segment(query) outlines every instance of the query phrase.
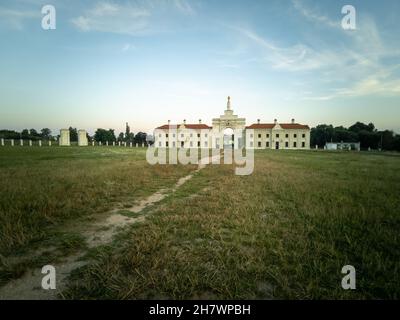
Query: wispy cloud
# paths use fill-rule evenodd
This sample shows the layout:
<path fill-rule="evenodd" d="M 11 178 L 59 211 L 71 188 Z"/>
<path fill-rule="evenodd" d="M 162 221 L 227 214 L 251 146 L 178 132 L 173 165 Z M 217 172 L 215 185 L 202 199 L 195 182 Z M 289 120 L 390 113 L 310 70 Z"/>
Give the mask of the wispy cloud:
<path fill-rule="evenodd" d="M 167 16 L 171 13 L 178 13 L 184 16 L 196 14 L 194 8 L 185 0 L 177 0 L 163 1 L 161 0 L 156 3 L 152 1 L 140 1 L 119 3 L 107 1 L 102 1 L 95 4 L 91 9 L 87 10 L 84 14 L 74 18 L 71 21 L 74 26 L 80 30 L 86 32 L 92 31 L 114 33 L 132 35 L 140 35 L 153 32 L 157 29 L 156 25 L 162 18 Z"/>
<path fill-rule="evenodd" d="M 107 32 L 134 35 L 138 34 L 146 29 L 148 25 L 148 20 L 146 19 L 150 16 L 150 12 L 146 9 L 129 4 L 121 5 L 116 3 L 106 2 L 99 2 L 91 9 L 84 14 L 71 20 L 74 26 L 80 30 L 85 32 L 92 31 Z"/>
<path fill-rule="evenodd" d="M 332 44 L 316 37 L 307 39 L 307 43 L 302 42 L 286 45 L 260 34 L 248 28 L 232 27 L 245 39 L 250 42 L 253 55 L 260 56 L 255 61 L 275 70 L 296 73 L 307 73 L 309 83 L 314 87 L 313 94 L 305 94 L 299 99 L 316 100 L 328 100 L 340 97 L 366 96 L 371 94 L 382 95 L 400 95 L 398 76 L 398 67 L 392 63 L 400 57 L 398 45 L 383 41 L 375 22 L 369 15 L 363 15 L 358 22 L 358 29 L 354 31 L 344 31 L 340 25 L 340 15 L 337 22 L 330 19 L 314 10 L 304 6 L 300 0 L 291 0 L 294 6 L 308 21 L 312 21 L 331 29 L 336 36 L 336 42 Z M 340 89 L 324 89 L 320 82 L 329 83 L 331 87 Z M 343 87 L 344 82 L 347 86 Z"/>
<path fill-rule="evenodd" d="M 299 71 L 306 71 L 330 67 L 332 64 L 337 65 L 343 57 L 336 54 L 328 50 L 320 52 L 304 44 L 297 44 L 285 47 L 276 45 L 272 40 L 263 37 L 251 30 L 239 27 L 233 28 L 256 45 L 261 49 L 262 60 L 267 63 L 273 68 L 275 69 L 294 72 Z"/>
<path fill-rule="evenodd" d="M 306 100 L 313 100 L 318 101 L 331 100 L 336 98 L 353 97 L 367 96 L 371 95 L 380 96 L 396 96 L 400 95 L 400 80 L 393 76 L 394 69 L 398 69 L 400 65 L 393 67 L 389 73 L 388 69 L 384 69 L 380 72 L 374 73 L 367 77 L 356 82 L 348 87 L 344 88 L 337 88 L 332 90 L 325 95 L 306 95 L 301 99 Z"/>
<path fill-rule="evenodd" d="M 183 13 L 188 15 L 192 15 L 195 14 L 195 11 L 191 5 L 185 0 L 173 0 L 175 7 Z"/>
<path fill-rule="evenodd" d="M 11 28 L 20 30 L 23 29 L 24 23 L 29 19 L 36 18 L 40 19 L 41 15 L 39 10 L 35 11 L 31 10 L 18 10 L 1 7 L 0 8 L 0 19 L 2 23 L 3 24 L 7 25 Z"/>
<path fill-rule="evenodd" d="M 121 50 L 121 51 L 125 53 L 131 51 L 132 51 L 136 49 L 136 46 L 130 43 L 126 43 Z"/>
<path fill-rule="evenodd" d="M 296 10 L 309 20 L 329 27 L 336 28 L 340 28 L 341 26 L 341 22 L 340 20 L 334 21 L 322 14 L 304 6 L 302 2 L 299 0 L 292 0 L 293 5 Z"/>

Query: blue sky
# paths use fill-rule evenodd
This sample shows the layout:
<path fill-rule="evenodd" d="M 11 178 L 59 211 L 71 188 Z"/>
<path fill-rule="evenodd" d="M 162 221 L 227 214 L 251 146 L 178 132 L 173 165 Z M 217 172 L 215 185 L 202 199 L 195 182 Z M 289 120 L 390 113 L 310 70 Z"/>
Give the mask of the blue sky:
<path fill-rule="evenodd" d="M 379 129 L 388 128 L 400 133 L 400 26 L 399 22 L 400 2 L 396 0 L 323 1 L 303 0 L 250 1 L 149 0 L 115 1 L 3 0 L 0 4 L 0 128 L 17 129 L 50 127 L 56 133 L 60 128 L 72 126 L 93 132 L 97 127 L 112 128 L 123 132 L 125 121 L 129 122 L 133 131 L 151 132 L 153 128 L 170 120 L 175 123 L 183 121 L 196 122 L 200 118 L 206 123 L 223 113 L 228 95 L 232 96 L 232 105 L 235 112 L 250 124 L 259 118 L 264 122 L 272 122 L 275 117 L 281 122 L 288 122 L 292 118 L 311 126 L 322 123 L 348 126 L 356 121 L 373 122 Z M 45 31 L 41 27 L 41 7 L 47 4 L 55 5 L 57 13 L 57 29 Z M 347 4 L 354 5 L 357 15 L 357 30 L 343 30 L 341 26 L 341 7 Z"/>

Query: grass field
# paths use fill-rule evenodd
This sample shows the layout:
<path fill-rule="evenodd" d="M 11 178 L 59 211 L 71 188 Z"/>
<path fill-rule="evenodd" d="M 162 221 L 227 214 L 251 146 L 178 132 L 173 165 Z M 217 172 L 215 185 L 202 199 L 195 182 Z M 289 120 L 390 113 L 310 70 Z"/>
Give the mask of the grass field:
<path fill-rule="evenodd" d="M 235 176 L 232 165 L 211 165 L 195 173 L 195 166 L 165 165 L 150 166 L 146 162 L 144 149 L 94 147 L 90 148 L 20 148 L 2 147 L 0 151 L 0 248 L 1 256 L 0 281 L 4 283 L 23 274 L 30 267 L 48 263 L 49 255 L 35 254 L 19 263 L 10 263 L 17 256 L 28 256 L 31 250 L 53 246 L 58 248 L 59 256 L 49 256 L 54 259 L 84 248 L 90 264 L 73 271 L 63 297 L 78 299 L 206 298 L 227 299 L 247 298 L 268 299 L 372 299 L 400 298 L 400 156 L 393 154 L 299 151 L 256 151 L 255 169 L 251 176 Z M 140 212 L 146 218 L 121 230 L 111 243 L 88 249 L 83 238 L 67 225 L 73 221 L 88 223 L 117 204 L 127 207 L 161 189 L 172 185 L 191 172 L 193 177 L 162 200 Z M 341 289 L 342 266 L 352 264 L 357 270 L 357 290 Z"/>

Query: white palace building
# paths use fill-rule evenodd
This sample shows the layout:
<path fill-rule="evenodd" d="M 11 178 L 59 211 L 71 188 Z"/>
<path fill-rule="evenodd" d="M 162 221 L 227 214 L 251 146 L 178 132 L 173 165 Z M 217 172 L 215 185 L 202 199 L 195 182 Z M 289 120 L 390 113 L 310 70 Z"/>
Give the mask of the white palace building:
<path fill-rule="evenodd" d="M 182 124 L 171 124 L 169 120 L 167 124 L 156 128 L 154 132 L 154 146 L 157 148 L 212 148 L 221 149 L 229 147 L 236 149 L 240 149 L 244 147 L 252 149 L 310 149 L 310 130 L 309 126 L 296 123 L 293 118 L 290 123 L 280 123 L 275 119 L 273 123 L 261 123 L 260 120 L 247 127 L 245 118 L 240 118 L 234 114 L 231 105 L 230 97 L 228 96 L 227 107 L 222 116 L 212 119 L 212 126 L 204 125 L 200 119 L 198 124 L 188 124 L 185 119 Z"/>

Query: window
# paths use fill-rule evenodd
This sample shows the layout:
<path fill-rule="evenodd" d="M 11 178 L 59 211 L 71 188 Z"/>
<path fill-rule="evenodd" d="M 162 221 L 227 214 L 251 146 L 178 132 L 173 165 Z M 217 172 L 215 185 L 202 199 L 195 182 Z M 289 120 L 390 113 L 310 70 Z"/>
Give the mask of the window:
<path fill-rule="evenodd" d="M 253 138 L 253 134 L 250 134 L 250 138 Z"/>
<path fill-rule="evenodd" d="M 303 138 L 305 138 L 305 134 L 303 132 L 302 137 Z"/>
<path fill-rule="evenodd" d="M 198 141 L 197 146 L 200 147 L 201 145 L 200 146 L 200 141 Z"/>
<path fill-rule="evenodd" d="M 271 136 L 268 134 L 266 134 L 266 137 L 269 138 Z"/>
<path fill-rule="evenodd" d="M 294 138 L 297 138 L 297 134 L 294 134 Z"/>
<path fill-rule="evenodd" d="M 200 138 L 200 134 L 197 134 L 197 137 Z"/>
<path fill-rule="evenodd" d="M 190 141 L 190 147 L 193 147 L 193 143 L 194 142 Z"/>
<path fill-rule="evenodd" d="M 305 142 L 302 142 L 302 148 L 305 148 Z"/>
<path fill-rule="evenodd" d="M 184 136 L 184 134 L 181 134 L 181 138 L 185 137 Z"/>
<path fill-rule="evenodd" d="M 163 146 L 162 145 L 161 141 L 160 143 L 159 141 L 159 147 Z"/>
<path fill-rule="evenodd" d="M 261 142 L 258 142 L 258 147 L 261 148 Z"/>
<path fill-rule="evenodd" d="M 176 143 L 174 141 L 173 143 L 173 148 L 175 148 L 176 147 Z"/>
<path fill-rule="evenodd" d="M 161 136 L 161 132 L 159 135 L 160 139 L 162 135 Z"/>
<path fill-rule="evenodd" d="M 288 148 L 289 147 L 289 143 L 287 142 L 285 142 L 285 147 Z"/>
<path fill-rule="evenodd" d="M 193 137 L 193 134 L 191 132 L 190 137 Z"/>
<path fill-rule="evenodd" d="M 181 145 L 182 149 L 184 146 L 184 142 L 182 140 Z"/>
<path fill-rule="evenodd" d="M 206 147 L 208 147 L 208 142 L 205 142 L 204 145 Z"/>
<path fill-rule="evenodd" d="M 276 138 L 279 138 L 279 134 L 276 134 Z"/>
<path fill-rule="evenodd" d="M 296 148 L 297 148 L 297 142 L 293 142 L 293 147 Z"/>
<path fill-rule="evenodd" d="M 208 136 L 207 132 L 205 135 L 206 139 Z"/>
<path fill-rule="evenodd" d="M 166 141 L 166 147 L 170 146 L 169 145 L 168 141 L 167 143 Z"/>
<path fill-rule="evenodd" d="M 286 134 L 285 137 L 288 138 L 289 138 L 289 134 Z"/>
<path fill-rule="evenodd" d="M 266 142 L 266 147 L 269 148 L 270 144 L 269 142 Z"/>
<path fill-rule="evenodd" d="M 258 134 L 258 138 L 261 138 L 261 134 Z"/>
<path fill-rule="evenodd" d="M 175 138 L 175 132 L 173 135 L 173 138 Z"/>

